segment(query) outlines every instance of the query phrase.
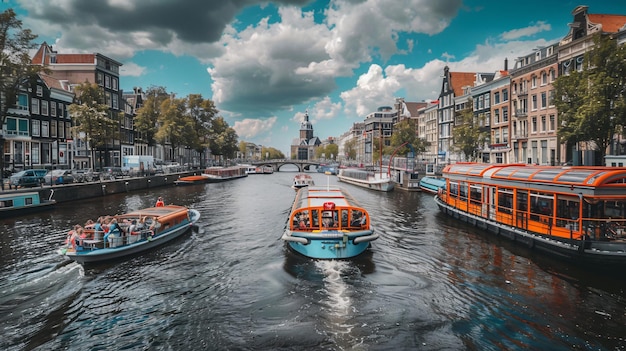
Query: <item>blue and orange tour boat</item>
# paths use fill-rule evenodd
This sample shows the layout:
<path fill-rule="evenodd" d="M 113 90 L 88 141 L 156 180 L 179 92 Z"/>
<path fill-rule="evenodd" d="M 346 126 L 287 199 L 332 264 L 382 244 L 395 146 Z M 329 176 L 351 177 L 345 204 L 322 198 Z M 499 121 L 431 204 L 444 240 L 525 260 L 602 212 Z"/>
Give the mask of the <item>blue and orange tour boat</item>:
<path fill-rule="evenodd" d="M 289 217 L 286 229 L 282 237 L 291 249 L 307 257 L 319 259 L 344 259 L 353 257 L 363 253 L 378 236 L 371 224 L 369 215 L 365 209 L 355 206 L 355 202 L 351 196 L 340 188 L 328 186 L 324 187 L 308 186 L 298 190 Z"/>

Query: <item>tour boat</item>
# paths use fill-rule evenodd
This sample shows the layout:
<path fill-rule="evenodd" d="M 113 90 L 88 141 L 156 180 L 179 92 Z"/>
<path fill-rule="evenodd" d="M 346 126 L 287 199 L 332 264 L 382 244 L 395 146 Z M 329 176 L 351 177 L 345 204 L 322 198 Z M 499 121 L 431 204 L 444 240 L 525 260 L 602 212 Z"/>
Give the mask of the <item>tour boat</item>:
<path fill-rule="evenodd" d="M 52 208 L 56 201 L 51 199 L 54 193 L 52 189 L 48 200 L 41 200 L 38 192 L 26 192 L 22 193 L 18 192 L 9 192 L 0 194 L 0 218 L 4 218 Z"/>
<path fill-rule="evenodd" d="M 353 257 L 363 253 L 378 236 L 370 222 L 370 217 L 365 209 L 355 206 L 355 200 L 340 188 L 328 186 L 324 187 L 308 186 L 298 190 L 288 220 L 287 227 L 282 238 L 292 250 L 310 258 L 321 259 L 344 259 Z"/>
<path fill-rule="evenodd" d="M 200 175 L 193 175 L 189 176 L 181 177 L 173 183 L 177 185 L 187 185 L 205 183 L 209 180 L 207 176 L 203 174 L 198 174 Z"/>
<path fill-rule="evenodd" d="M 434 198 L 442 212 L 481 228 L 540 251 L 578 263 L 591 264 L 595 267 L 602 265 L 626 265 L 626 168 L 603 167 L 539 166 L 520 164 L 497 164 L 456 163 L 445 167 L 442 172 L 447 184 Z"/>
<path fill-rule="evenodd" d="M 160 207 L 153 207 L 129 212 L 125 214 L 113 216 L 121 228 L 120 235 L 109 235 L 105 241 L 103 233 L 96 231 L 92 228 L 84 229 L 82 238 L 69 238 L 66 244 L 59 250 L 59 254 L 79 263 L 93 263 L 112 260 L 142 252 L 170 241 L 184 234 L 199 219 L 200 214 L 197 210 L 175 205 L 168 205 Z"/>
<path fill-rule="evenodd" d="M 444 187 L 446 183 L 445 179 L 441 177 L 431 176 L 425 176 L 419 179 L 419 188 L 424 192 L 433 194 L 437 194 L 439 190 Z"/>
<path fill-rule="evenodd" d="M 354 185 L 369 189 L 386 192 L 390 191 L 394 189 L 394 184 L 388 173 L 382 172 L 368 171 L 368 170 L 352 168 L 347 168 L 343 169 L 340 169 L 337 175 L 338 180 L 344 182 Z"/>
<path fill-rule="evenodd" d="M 296 190 L 297 190 L 304 187 L 310 186 L 314 186 L 315 184 L 313 179 L 310 175 L 303 173 L 299 173 L 294 177 L 292 187 Z"/>

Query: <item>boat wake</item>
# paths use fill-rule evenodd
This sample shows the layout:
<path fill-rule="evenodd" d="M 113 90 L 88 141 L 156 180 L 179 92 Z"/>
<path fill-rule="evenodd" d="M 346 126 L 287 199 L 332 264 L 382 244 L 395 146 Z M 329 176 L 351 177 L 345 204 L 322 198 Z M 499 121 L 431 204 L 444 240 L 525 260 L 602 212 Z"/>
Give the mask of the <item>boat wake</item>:
<path fill-rule="evenodd" d="M 363 340 L 358 335 L 354 335 L 353 331 L 358 325 L 354 322 L 355 316 L 358 312 L 354 305 L 352 295 L 354 294 L 353 287 L 348 283 L 350 272 L 356 268 L 348 261 L 325 260 L 315 262 L 316 268 L 322 272 L 323 276 L 323 286 L 320 291 L 326 294 L 326 298 L 321 301 L 321 313 L 324 324 L 323 331 L 341 349 L 354 349 L 355 345 L 362 344 Z"/>

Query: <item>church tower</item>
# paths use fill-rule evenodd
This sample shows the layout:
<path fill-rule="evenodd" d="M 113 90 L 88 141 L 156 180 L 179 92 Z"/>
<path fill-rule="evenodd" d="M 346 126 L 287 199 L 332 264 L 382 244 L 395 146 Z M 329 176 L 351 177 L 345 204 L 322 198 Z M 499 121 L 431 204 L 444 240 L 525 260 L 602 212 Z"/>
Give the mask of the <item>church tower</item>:
<path fill-rule="evenodd" d="M 305 140 L 307 141 L 313 138 L 313 128 L 311 123 L 309 119 L 308 111 L 305 111 L 304 120 L 301 124 L 300 133 L 300 138 L 301 140 Z"/>

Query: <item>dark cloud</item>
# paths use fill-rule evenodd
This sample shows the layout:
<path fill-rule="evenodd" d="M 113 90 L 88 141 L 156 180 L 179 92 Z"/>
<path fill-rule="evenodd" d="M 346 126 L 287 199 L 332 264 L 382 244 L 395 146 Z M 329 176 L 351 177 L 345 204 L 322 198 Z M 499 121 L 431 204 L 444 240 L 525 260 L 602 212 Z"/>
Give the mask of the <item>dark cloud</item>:
<path fill-rule="evenodd" d="M 131 31 L 150 31 L 154 33 L 153 40 L 162 43 L 167 43 L 171 37 L 162 33 L 176 33 L 181 41 L 193 43 L 209 43 L 218 41 L 224 29 L 242 9 L 249 6 L 267 3 L 267 1 L 255 0 L 187 0 L 178 1 L 160 0 L 129 0 L 126 4 L 122 1 L 118 4 L 102 1 L 67 0 L 60 9 L 57 2 L 35 2 L 24 5 L 31 8 L 29 14 L 32 18 L 51 22 L 61 26 L 80 26 L 95 25 L 116 33 L 123 33 Z M 272 2 L 278 5 L 294 5 L 301 6 L 307 4 L 311 0 L 280 0 Z"/>

